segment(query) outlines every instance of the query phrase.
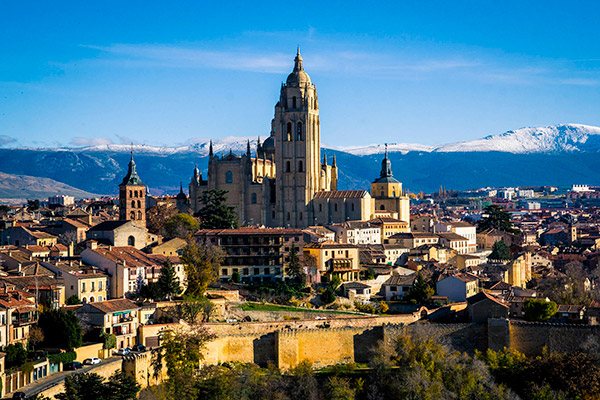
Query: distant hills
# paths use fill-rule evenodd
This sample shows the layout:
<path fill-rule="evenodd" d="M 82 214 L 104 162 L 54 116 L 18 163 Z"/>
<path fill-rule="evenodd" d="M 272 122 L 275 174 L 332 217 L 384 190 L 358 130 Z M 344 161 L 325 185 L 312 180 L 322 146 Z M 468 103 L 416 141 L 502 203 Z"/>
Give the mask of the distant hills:
<path fill-rule="evenodd" d="M 54 195 L 61 194 L 73 196 L 77 198 L 89 198 L 97 196 L 93 194 L 56 181 L 52 179 L 22 175 L 13 175 L 0 172 L 0 199 L 19 199 L 24 202 L 26 199 L 47 198 Z"/>
<path fill-rule="evenodd" d="M 430 192 L 437 190 L 441 186 L 460 190 L 489 186 L 555 185 L 577 183 L 600 185 L 600 128 L 584 125 L 569 124 L 548 127 L 524 128 L 471 141 L 434 146 L 411 144 L 393 144 L 388 147 L 394 175 L 413 192 L 421 191 Z M 82 148 L 33 149 L 29 148 L 0 149 L 0 170 L 5 174 L 26 176 L 22 183 L 17 179 L 7 180 L 5 192 L 0 185 L 0 198 L 44 196 L 51 187 L 65 194 L 67 190 L 82 191 L 81 196 L 88 197 L 89 193 L 116 194 L 118 185 L 126 172 L 131 146 L 121 145 L 107 145 Z M 187 146 L 173 147 L 133 146 L 134 155 L 139 173 L 153 194 L 177 193 L 180 181 L 186 189 L 195 164 L 206 174 L 209 139 Z M 330 160 L 335 152 L 340 172 L 339 189 L 368 189 L 371 181 L 378 176 L 384 145 L 324 148 Z M 246 151 L 247 140 L 251 140 L 251 149 L 255 150 L 257 138 L 228 137 L 214 140 L 213 147 L 216 154 L 232 151 L 239 154 Z M 37 186 L 33 177 L 52 179 L 58 182 L 50 184 L 48 180 L 40 180 Z"/>

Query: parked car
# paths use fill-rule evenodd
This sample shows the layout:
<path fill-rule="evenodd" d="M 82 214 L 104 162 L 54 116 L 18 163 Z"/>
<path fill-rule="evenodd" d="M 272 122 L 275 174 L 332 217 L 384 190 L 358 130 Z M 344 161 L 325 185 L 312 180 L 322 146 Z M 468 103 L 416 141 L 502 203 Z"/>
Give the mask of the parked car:
<path fill-rule="evenodd" d="M 130 354 L 131 350 L 128 348 L 121 348 L 116 351 L 115 354 L 119 356 L 124 356 Z"/>
<path fill-rule="evenodd" d="M 137 344 L 132 347 L 131 351 L 136 352 L 142 352 L 146 351 L 146 346 L 142 344 Z"/>
<path fill-rule="evenodd" d="M 65 364 L 63 369 L 66 370 L 75 370 L 83 368 L 83 364 L 81 362 L 77 362 L 76 361 L 72 362 L 69 362 Z"/>
<path fill-rule="evenodd" d="M 102 360 L 96 357 L 91 357 L 93 358 L 89 358 L 85 359 L 83 363 L 87 365 L 93 365 L 100 364 Z"/>
<path fill-rule="evenodd" d="M 18 392 L 13 393 L 12 399 L 26 399 L 26 394 L 23 392 L 20 391 Z"/>

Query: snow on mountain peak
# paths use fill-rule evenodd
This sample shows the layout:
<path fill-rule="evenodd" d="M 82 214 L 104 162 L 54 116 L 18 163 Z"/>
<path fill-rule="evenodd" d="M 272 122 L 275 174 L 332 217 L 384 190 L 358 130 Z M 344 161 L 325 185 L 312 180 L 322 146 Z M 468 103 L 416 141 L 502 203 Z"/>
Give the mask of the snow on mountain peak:
<path fill-rule="evenodd" d="M 521 154 L 528 153 L 549 153 L 586 151 L 587 152 L 598 152 L 600 148 L 600 128 L 596 127 L 578 124 L 563 124 L 555 126 L 539 127 L 530 127 L 513 130 L 497 135 L 492 135 L 476 140 L 446 144 L 436 148 L 434 152 L 482 152 L 495 151 Z"/>

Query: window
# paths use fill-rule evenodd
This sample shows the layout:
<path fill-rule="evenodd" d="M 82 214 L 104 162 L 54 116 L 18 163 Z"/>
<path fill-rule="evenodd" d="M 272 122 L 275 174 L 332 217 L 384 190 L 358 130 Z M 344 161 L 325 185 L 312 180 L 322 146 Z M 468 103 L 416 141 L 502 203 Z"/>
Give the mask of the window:
<path fill-rule="evenodd" d="M 396 195 L 396 193 L 394 189 L 393 191 L 393 197 L 397 196 Z"/>
<path fill-rule="evenodd" d="M 322 212 L 322 204 L 319 204 L 319 212 Z"/>
<path fill-rule="evenodd" d="M 299 219 L 302 220 L 303 219 L 303 215 L 301 211 L 299 214 Z"/>
<path fill-rule="evenodd" d="M 338 206 L 336 202 L 334 205 L 334 211 L 337 212 L 338 210 Z"/>
<path fill-rule="evenodd" d="M 132 191 L 130 189 L 129 193 L 129 197 L 133 197 Z"/>
<path fill-rule="evenodd" d="M 91 284 L 91 291 L 95 291 L 95 282 L 92 281 Z"/>
<path fill-rule="evenodd" d="M 82 282 L 82 292 L 86 292 L 86 286 L 85 282 Z"/>
<path fill-rule="evenodd" d="M 222 275 L 228 275 L 228 271 L 225 267 L 223 270 L 222 268 Z"/>
<path fill-rule="evenodd" d="M 251 198 L 251 202 L 252 204 L 256 204 L 257 202 L 257 195 L 256 193 L 252 193 Z"/>
<path fill-rule="evenodd" d="M 270 273 L 270 268 L 264 268 L 263 272 L 265 276 L 266 275 L 269 275 Z"/>
<path fill-rule="evenodd" d="M 384 205 L 381 205 L 380 208 L 380 210 L 385 210 L 385 209 Z"/>
<path fill-rule="evenodd" d="M 226 183 L 232 183 L 233 177 L 233 175 L 231 171 L 227 171 L 226 174 Z"/>
<path fill-rule="evenodd" d="M 130 246 L 134 247 L 135 245 L 135 237 L 133 236 L 129 236 L 127 242 L 128 242 L 128 246 Z"/>
<path fill-rule="evenodd" d="M 381 193 L 381 197 L 384 197 L 384 192 L 382 189 Z"/>
<path fill-rule="evenodd" d="M 99 290 L 103 290 L 103 282 L 101 281 L 99 281 L 99 285 L 97 286 L 99 286 Z"/>
<path fill-rule="evenodd" d="M 137 190 L 133 192 L 135 198 L 140 197 L 138 195 L 138 191 Z"/>
<path fill-rule="evenodd" d="M 292 100 L 292 108 L 294 108 L 294 110 L 297 106 L 297 99 L 295 95 Z"/>
<path fill-rule="evenodd" d="M 142 220 L 142 212 L 140 211 L 138 211 L 138 220 Z"/>
<path fill-rule="evenodd" d="M 291 172 L 291 165 L 290 161 L 286 161 L 286 172 Z"/>
<path fill-rule="evenodd" d="M 135 200 L 132 200 L 131 203 L 131 207 L 133 208 L 137 207 L 136 206 Z"/>
<path fill-rule="evenodd" d="M 302 139 L 302 123 L 300 122 L 298 122 L 297 127 L 297 136 L 296 140 L 301 141 Z"/>
<path fill-rule="evenodd" d="M 137 202 L 137 207 L 140 208 L 141 208 L 141 202 L 139 199 Z"/>
<path fill-rule="evenodd" d="M 303 162 L 301 159 L 298 163 L 298 172 L 303 172 Z"/>
<path fill-rule="evenodd" d="M 130 213 L 130 218 L 131 220 L 135 220 L 135 213 L 136 212 L 132 211 Z"/>
<path fill-rule="evenodd" d="M 351 203 L 351 211 L 354 211 L 355 209 L 354 203 Z"/>
<path fill-rule="evenodd" d="M 291 219 L 291 215 L 289 211 L 287 214 L 287 220 L 290 220 Z"/>
<path fill-rule="evenodd" d="M 292 126 L 291 122 L 288 122 L 287 125 L 287 141 L 291 141 L 292 130 Z"/>

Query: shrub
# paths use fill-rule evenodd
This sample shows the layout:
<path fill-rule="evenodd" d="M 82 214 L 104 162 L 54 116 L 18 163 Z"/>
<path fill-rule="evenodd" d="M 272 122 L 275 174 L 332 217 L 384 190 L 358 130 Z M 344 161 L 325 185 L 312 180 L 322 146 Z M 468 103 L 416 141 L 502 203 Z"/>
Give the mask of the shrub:
<path fill-rule="evenodd" d="M 48 355 L 49 362 L 53 364 L 63 363 L 63 364 L 74 361 L 76 358 L 76 353 L 73 351 L 67 351 L 69 352 L 64 352 L 53 354 Z"/>

